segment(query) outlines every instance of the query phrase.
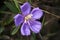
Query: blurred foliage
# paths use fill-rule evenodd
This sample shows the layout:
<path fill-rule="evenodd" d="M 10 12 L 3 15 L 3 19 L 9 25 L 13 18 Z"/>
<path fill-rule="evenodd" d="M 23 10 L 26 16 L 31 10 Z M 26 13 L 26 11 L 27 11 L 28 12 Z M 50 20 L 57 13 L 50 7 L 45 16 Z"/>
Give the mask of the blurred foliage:
<path fill-rule="evenodd" d="M 60 40 L 60 0 L 0 0 L 0 40 Z M 23 4 L 24 2 L 28 2 L 27 1 L 32 5 L 32 9 L 34 7 L 38 7 L 42 9 L 44 13 L 43 17 L 41 18 L 42 19 L 37 21 L 41 21 L 43 25 L 43 26 L 40 33 L 36 34 L 32 33 L 30 36 L 26 37 L 27 36 L 22 36 L 20 33 L 20 27 L 17 27 L 16 29 L 13 19 L 14 21 L 13 17 L 18 13 L 21 13 L 19 6 Z"/>
<path fill-rule="evenodd" d="M 19 11 L 16 6 L 16 5 L 13 4 L 15 3 L 5 2 L 4 3 L 12 12 L 16 13 L 20 12 Z"/>

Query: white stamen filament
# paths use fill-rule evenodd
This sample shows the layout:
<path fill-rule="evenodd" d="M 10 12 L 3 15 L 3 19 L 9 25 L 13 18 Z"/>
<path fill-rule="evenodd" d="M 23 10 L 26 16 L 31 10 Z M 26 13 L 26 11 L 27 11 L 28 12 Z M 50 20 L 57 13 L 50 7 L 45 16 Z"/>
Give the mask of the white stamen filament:
<path fill-rule="evenodd" d="M 25 17 L 25 22 L 29 20 L 30 18 L 31 20 L 32 14 L 30 14 Z"/>

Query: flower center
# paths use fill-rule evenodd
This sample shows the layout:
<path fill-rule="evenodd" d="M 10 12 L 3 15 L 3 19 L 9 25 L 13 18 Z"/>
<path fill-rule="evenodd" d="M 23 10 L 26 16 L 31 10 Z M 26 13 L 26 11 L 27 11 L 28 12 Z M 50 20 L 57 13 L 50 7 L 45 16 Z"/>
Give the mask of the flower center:
<path fill-rule="evenodd" d="M 25 16 L 25 22 L 29 20 L 30 18 L 31 20 L 32 14 L 28 14 L 30 15 Z"/>

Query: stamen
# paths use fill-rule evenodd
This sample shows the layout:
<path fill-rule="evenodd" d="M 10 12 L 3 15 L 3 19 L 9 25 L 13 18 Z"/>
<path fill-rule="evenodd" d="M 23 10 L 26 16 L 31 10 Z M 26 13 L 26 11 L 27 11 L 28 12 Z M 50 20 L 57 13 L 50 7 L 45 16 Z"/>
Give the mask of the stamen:
<path fill-rule="evenodd" d="M 25 22 L 29 20 L 30 18 L 31 20 L 32 14 L 30 14 L 25 17 Z"/>

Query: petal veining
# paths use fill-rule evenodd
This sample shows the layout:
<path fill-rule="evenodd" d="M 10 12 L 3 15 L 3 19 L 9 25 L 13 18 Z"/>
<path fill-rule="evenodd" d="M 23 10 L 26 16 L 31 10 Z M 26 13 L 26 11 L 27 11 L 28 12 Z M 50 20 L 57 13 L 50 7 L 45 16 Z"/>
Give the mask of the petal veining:
<path fill-rule="evenodd" d="M 27 2 L 25 3 L 21 6 L 20 7 L 23 15 L 26 15 L 30 13 L 31 7 L 29 3 Z"/>
<path fill-rule="evenodd" d="M 42 10 L 38 8 L 34 8 L 31 13 L 33 15 L 32 18 L 37 19 L 41 18 L 43 14 Z"/>
<path fill-rule="evenodd" d="M 14 16 L 14 21 L 16 26 L 19 26 L 23 21 L 23 16 L 20 14 L 16 14 L 18 15 Z"/>
<path fill-rule="evenodd" d="M 30 23 L 30 28 L 33 32 L 37 33 L 40 32 L 42 25 L 40 22 L 36 21 L 29 21 Z"/>
<path fill-rule="evenodd" d="M 30 31 L 28 23 L 23 23 L 22 27 L 21 28 L 21 33 L 22 35 L 26 35 L 26 36 L 30 35 Z"/>

